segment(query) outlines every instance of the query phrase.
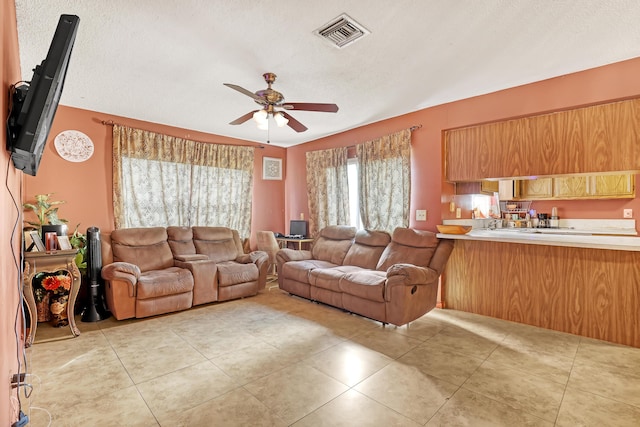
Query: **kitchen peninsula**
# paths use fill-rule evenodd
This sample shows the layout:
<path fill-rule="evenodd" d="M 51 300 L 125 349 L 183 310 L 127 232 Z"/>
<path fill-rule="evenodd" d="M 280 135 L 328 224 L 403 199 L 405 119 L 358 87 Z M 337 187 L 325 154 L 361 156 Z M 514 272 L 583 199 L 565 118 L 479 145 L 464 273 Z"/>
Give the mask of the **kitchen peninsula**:
<path fill-rule="evenodd" d="M 476 228 L 466 235 L 437 234 L 439 238 L 456 239 L 455 247 L 446 268 L 442 284 L 442 299 L 445 308 L 461 310 L 636 347 L 640 346 L 640 237 L 630 236 L 628 230 L 616 236 L 572 229 L 565 233 L 538 233 L 515 230 L 492 230 Z"/>

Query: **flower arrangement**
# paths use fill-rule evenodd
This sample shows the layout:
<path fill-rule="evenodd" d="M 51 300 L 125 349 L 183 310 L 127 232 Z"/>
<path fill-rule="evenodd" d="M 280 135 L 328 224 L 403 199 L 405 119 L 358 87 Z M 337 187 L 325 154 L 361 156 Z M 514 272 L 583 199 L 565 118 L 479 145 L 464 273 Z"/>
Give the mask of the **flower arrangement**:
<path fill-rule="evenodd" d="M 69 291 L 71 286 L 71 277 L 67 275 L 61 274 L 57 274 L 59 275 L 45 277 L 42 281 L 42 285 L 46 291 L 50 291 L 61 294 Z"/>

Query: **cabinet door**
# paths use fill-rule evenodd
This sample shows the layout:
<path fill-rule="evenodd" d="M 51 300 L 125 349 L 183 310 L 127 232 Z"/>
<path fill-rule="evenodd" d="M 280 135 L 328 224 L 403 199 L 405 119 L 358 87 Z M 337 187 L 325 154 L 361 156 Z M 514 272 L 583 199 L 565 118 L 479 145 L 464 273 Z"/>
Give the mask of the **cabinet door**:
<path fill-rule="evenodd" d="M 553 179 L 553 190 L 554 198 L 559 199 L 591 198 L 590 189 L 590 177 L 586 176 L 569 176 L 565 177 L 558 177 Z"/>
<path fill-rule="evenodd" d="M 592 179 L 592 196 L 599 198 L 635 198 L 635 175 L 629 174 L 622 174 L 620 175 L 599 175 L 591 177 Z"/>
<path fill-rule="evenodd" d="M 540 179 L 526 180 L 519 181 L 520 187 L 520 198 L 526 200 L 545 199 L 549 199 L 553 197 L 553 178 L 538 178 Z"/>
<path fill-rule="evenodd" d="M 482 181 L 481 182 L 481 193 L 490 194 L 492 195 L 495 192 L 499 192 L 499 181 L 492 181 L 484 180 Z"/>

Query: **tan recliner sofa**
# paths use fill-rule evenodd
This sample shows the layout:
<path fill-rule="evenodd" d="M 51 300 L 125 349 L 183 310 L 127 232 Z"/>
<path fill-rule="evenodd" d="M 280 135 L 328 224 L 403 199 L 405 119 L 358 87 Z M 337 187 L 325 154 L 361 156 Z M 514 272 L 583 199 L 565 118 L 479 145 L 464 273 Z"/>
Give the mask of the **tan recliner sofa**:
<path fill-rule="evenodd" d="M 120 229 L 101 236 L 103 268 L 102 276 L 105 281 L 106 300 L 110 310 L 118 320 L 135 317 L 139 318 L 188 309 L 194 305 L 255 295 L 265 287 L 269 256 L 265 252 L 256 251 L 249 254 L 242 253 L 242 245 L 237 231 L 222 227 L 153 227 Z"/>
<path fill-rule="evenodd" d="M 453 240 L 439 240 L 433 232 L 397 227 L 391 235 L 383 231 L 361 230 L 345 226 L 330 226 L 321 230 L 310 251 L 280 250 L 277 255 L 279 287 L 292 294 L 327 304 L 382 322 L 401 326 L 418 318 L 436 307 L 439 278 L 453 248 Z"/>

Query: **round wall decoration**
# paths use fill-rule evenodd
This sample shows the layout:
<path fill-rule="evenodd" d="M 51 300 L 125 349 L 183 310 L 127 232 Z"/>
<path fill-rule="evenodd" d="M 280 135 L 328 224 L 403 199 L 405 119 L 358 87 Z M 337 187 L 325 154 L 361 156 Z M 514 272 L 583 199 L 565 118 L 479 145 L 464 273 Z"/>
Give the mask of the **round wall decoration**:
<path fill-rule="evenodd" d="M 94 145 L 91 139 L 85 134 L 79 131 L 73 130 L 66 130 L 57 135 L 54 140 L 55 147 L 59 155 L 64 159 L 71 162 L 81 162 L 85 161 L 91 157 L 94 151 Z"/>

